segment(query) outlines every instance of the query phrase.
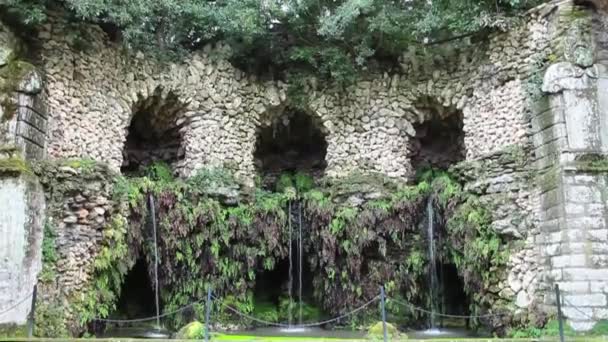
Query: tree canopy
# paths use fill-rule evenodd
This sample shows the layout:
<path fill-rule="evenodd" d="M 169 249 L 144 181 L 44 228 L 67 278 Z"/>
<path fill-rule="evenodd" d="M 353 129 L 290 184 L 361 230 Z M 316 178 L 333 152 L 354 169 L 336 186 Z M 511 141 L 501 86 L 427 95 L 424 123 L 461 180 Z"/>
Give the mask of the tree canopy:
<path fill-rule="evenodd" d="M 371 67 L 371 63 L 381 61 L 395 63 L 399 55 L 413 45 L 428 44 L 474 34 L 487 29 L 505 28 L 516 20 L 523 11 L 544 1 L 540 0 L 0 0 L 0 10 L 11 17 L 16 17 L 23 23 L 34 26 L 44 22 L 49 9 L 59 9 L 69 20 L 98 23 L 118 34 L 125 45 L 131 48 L 170 52 L 196 49 L 210 42 L 225 41 L 232 49 L 231 59 L 237 65 L 258 69 L 271 67 L 278 72 L 309 71 L 323 77 L 342 82 L 351 79 L 357 72 Z"/>

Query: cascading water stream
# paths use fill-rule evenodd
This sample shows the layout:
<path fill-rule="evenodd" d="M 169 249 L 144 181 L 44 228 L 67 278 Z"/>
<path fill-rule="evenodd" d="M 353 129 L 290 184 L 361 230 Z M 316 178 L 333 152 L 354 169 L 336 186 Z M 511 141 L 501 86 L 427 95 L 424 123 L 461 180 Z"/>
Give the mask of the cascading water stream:
<path fill-rule="evenodd" d="M 158 253 L 157 234 L 157 230 L 155 210 L 155 204 L 153 194 L 149 194 L 149 207 L 152 225 L 153 232 L 154 252 L 155 259 L 154 264 L 154 275 L 155 295 L 156 317 L 157 328 L 160 329 L 160 319 L 159 296 L 158 271 Z"/>
<path fill-rule="evenodd" d="M 295 270 L 293 256 L 296 254 L 298 284 L 298 291 L 297 295 L 298 303 L 298 325 L 302 325 L 303 321 L 303 303 L 302 299 L 303 287 L 303 260 L 302 237 L 302 212 L 301 206 L 299 203 L 298 205 L 297 227 L 298 226 L 297 236 L 295 240 L 295 254 L 293 246 L 294 242 L 293 220 L 296 218 L 293 214 L 293 204 L 290 200 L 288 203 L 288 220 L 289 262 L 288 295 L 289 299 L 288 314 L 288 330 L 291 332 L 302 331 L 303 329 L 293 326 L 293 312 L 292 310 L 294 306 L 294 275 Z"/>
<path fill-rule="evenodd" d="M 302 325 L 303 321 L 302 322 L 303 312 L 302 294 L 303 280 L 302 275 L 303 263 L 302 240 L 302 206 L 300 201 L 298 207 L 299 211 L 298 220 L 298 228 L 299 232 L 298 237 L 298 258 L 299 268 L 298 272 L 299 282 L 298 294 L 299 304 L 299 324 Z"/>
<path fill-rule="evenodd" d="M 293 274 L 292 237 L 292 204 L 289 200 L 288 207 L 288 230 L 289 252 L 289 266 L 288 295 L 289 299 L 288 306 L 288 324 L 290 328 L 292 325 L 292 309 L 293 297 L 292 293 L 293 285 Z"/>
<path fill-rule="evenodd" d="M 436 329 L 435 314 L 437 312 L 438 296 L 438 283 L 435 253 L 434 223 L 434 210 L 432 198 L 429 198 L 427 202 L 427 236 L 428 240 L 429 268 L 429 292 L 431 305 L 430 308 L 431 313 L 430 316 L 430 329 Z"/>

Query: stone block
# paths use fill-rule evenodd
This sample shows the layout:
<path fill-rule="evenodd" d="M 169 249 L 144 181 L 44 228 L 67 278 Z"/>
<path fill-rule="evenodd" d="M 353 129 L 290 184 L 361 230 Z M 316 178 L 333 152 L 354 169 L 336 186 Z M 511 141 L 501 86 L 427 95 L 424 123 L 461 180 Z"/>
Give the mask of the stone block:
<path fill-rule="evenodd" d="M 599 217 L 604 216 L 604 215 L 607 210 L 606 206 L 603 204 L 587 204 L 585 208 L 585 213 L 589 216 L 595 217 Z"/>
<path fill-rule="evenodd" d="M 572 281 L 570 282 L 558 282 L 560 290 L 564 292 L 579 293 L 588 293 L 590 290 L 590 282 L 584 281 Z"/>
<path fill-rule="evenodd" d="M 557 243 L 553 244 L 550 244 L 545 246 L 545 254 L 549 256 L 555 256 L 561 253 L 562 247 L 561 249 L 561 244 Z"/>
<path fill-rule="evenodd" d="M 593 308 L 587 308 L 589 307 L 582 308 L 578 308 L 570 307 L 565 305 L 561 308 L 565 318 L 575 320 L 586 320 L 592 317 L 593 317 Z"/>
<path fill-rule="evenodd" d="M 595 322 L 590 320 L 584 321 L 579 321 L 571 320 L 568 322 L 574 331 L 588 331 L 592 329 L 595 324 Z"/>
<path fill-rule="evenodd" d="M 544 209 L 546 210 L 550 208 L 557 207 L 561 204 L 562 198 L 561 193 L 559 189 L 555 189 L 547 191 L 542 195 L 541 200 Z M 551 177 L 548 175 L 544 177 Z"/>
<path fill-rule="evenodd" d="M 581 254 L 579 255 L 570 255 L 556 256 L 551 258 L 551 263 L 554 268 L 558 268 L 577 267 L 586 266 L 586 256 Z"/>
<path fill-rule="evenodd" d="M 585 208 L 586 210 L 585 204 L 568 202 L 565 205 L 565 211 L 566 215 L 570 216 L 571 215 L 580 215 L 585 214 Z"/>
<path fill-rule="evenodd" d="M 606 306 L 607 303 L 605 294 L 564 294 L 563 299 L 564 297 L 565 306 L 569 305 L 579 307 L 601 307 Z"/>
<path fill-rule="evenodd" d="M 608 269 L 602 269 L 580 268 L 570 268 L 562 270 L 565 280 L 572 281 L 587 281 L 585 280 L 594 281 L 608 281 Z"/>
<path fill-rule="evenodd" d="M 588 230 L 587 232 L 589 241 L 598 242 L 608 242 L 608 229 L 599 229 L 597 230 Z"/>
<path fill-rule="evenodd" d="M 608 319 L 608 309 L 604 308 L 594 308 L 592 317 L 598 320 L 604 320 Z"/>
<path fill-rule="evenodd" d="M 594 203 L 601 202 L 601 192 L 597 188 L 593 186 L 577 185 L 569 185 L 565 187 L 565 197 L 567 201 L 574 203 Z"/>
<path fill-rule="evenodd" d="M 582 217 L 577 217 L 569 219 L 566 219 L 566 226 L 567 228 L 575 230 L 602 229 L 606 228 L 606 224 L 603 218 L 599 218 L 586 216 L 580 216 Z"/>
<path fill-rule="evenodd" d="M 607 282 L 603 282 L 594 281 L 590 282 L 589 283 L 589 288 L 590 292 L 608 292 L 608 284 Z"/>

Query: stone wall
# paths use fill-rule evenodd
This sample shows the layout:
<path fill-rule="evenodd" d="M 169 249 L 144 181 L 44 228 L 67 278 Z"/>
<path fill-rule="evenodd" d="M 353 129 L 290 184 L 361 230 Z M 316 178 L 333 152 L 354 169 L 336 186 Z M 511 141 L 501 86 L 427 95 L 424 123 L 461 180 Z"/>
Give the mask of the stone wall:
<path fill-rule="evenodd" d="M 45 191 L 47 206 L 46 216 L 48 229 L 54 238 L 48 243 L 56 249 L 56 260 L 48 260 L 45 265 L 44 276 L 39 277 L 39 298 L 36 310 L 37 323 L 36 332 L 38 336 L 64 336 L 68 333 L 77 334 L 81 332 L 79 324 L 81 318 L 76 311 L 79 305 L 87 305 L 82 303 L 85 293 L 92 284 L 95 258 L 103 247 L 104 231 L 111 228 L 110 219 L 118 210 L 111 197 L 115 174 L 103 166 L 70 162 L 64 163 L 44 163 L 37 165 L 36 172 Z"/>
<path fill-rule="evenodd" d="M 5 314 L 0 315 L 0 324 L 25 324 L 30 311 L 34 286 L 37 282 L 37 276 L 42 267 L 41 250 L 45 206 L 44 195 L 38 183 L 27 176 L 17 177 L 5 177 L 0 172 L 0 225 L 0 236 L 5 237 L 0 240 L 0 312 L 14 308 Z"/>
<path fill-rule="evenodd" d="M 177 97 L 181 107 L 168 124 L 179 127 L 185 158 L 175 167 L 183 175 L 191 175 L 199 168 L 221 166 L 232 169 L 250 185 L 257 170 L 253 156 L 258 132 L 278 118 L 293 102 L 286 95 L 287 85 L 281 82 L 260 81 L 239 71 L 223 60 L 211 57 L 223 51 L 223 46 L 207 47 L 203 52 L 192 55 L 180 64 L 161 65 L 141 54 L 129 57 L 122 55 L 99 28 L 88 27 L 87 45 L 79 50 L 67 37 L 65 25 L 57 19 L 40 31 L 42 65 L 48 80 L 46 90 L 49 104 L 50 122 L 48 153 L 53 157 L 90 158 L 106 162 L 116 171 L 122 164 L 122 152 L 130 122 L 140 103 L 155 95 L 161 104 L 171 95 Z M 527 143 L 525 81 L 533 70 L 531 61 L 540 57 L 548 45 L 547 19 L 534 12 L 526 24 L 507 33 L 496 35 L 487 42 L 470 44 L 467 51 L 450 51 L 443 57 L 429 57 L 422 51 L 411 50 L 403 56 L 401 73 L 393 75 L 369 75 L 345 90 L 330 89 L 312 79 L 302 92 L 309 96 L 306 112 L 321 122 L 327 138 L 327 176 L 342 176 L 354 170 L 380 172 L 395 178 L 409 178 L 413 172 L 408 159 L 408 143 L 415 134 L 413 125 L 427 121 L 435 115 L 417 104 L 428 98 L 444 113 L 462 112 L 467 158 L 472 159 L 509 145 Z"/>
<path fill-rule="evenodd" d="M 540 251 L 536 242 L 541 234 L 538 228 L 537 204 L 538 192 L 534 183 L 534 169 L 526 147 L 512 146 L 504 150 L 487 155 L 483 157 L 461 163 L 452 168 L 453 172 L 460 176 L 466 190 L 479 195 L 482 202 L 492 213 L 492 228 L 499 233 L 504 243 L 510 243 L 511 253 L 508 263 L 507 273 L 503 275 L 502 281 L 491 286 L 491 292 L 495 294 L 497 299 L 493 306 L 498 307 L 508 306 L 511 302 L 515 304 L 515 318 L 521 325 L 542 323 L 544 310 L 542 295 L 546 289 L 542 275 L 547 269 L 540 261 Z"/>
<path fill-rule="evenodd" d="M 252 185 L 256 172 L 254 154 L 258 132 L 280 118 L 293 104 L 287 95 L 287 84 L 277 81 L 261 81 L 234 68 L 228 62 L 212 57 L 226 49 L 221 45 L 208 47 L 179 64 L 162 65 L 140 53 L 127 57 L 108 39 L 100 28 L 88 26 L 86 43 L 71 41 L 65 24 L 55 18 L 39 32 L 41 67 L 46 75 L 45 95 L 48 100 L 49 115 L 48 154 L 55 158 L 90 158 L 106 163 L 116 172 L 123 163 L 123 149 L 134 114 L 151 102 L 171 113 L 154 111 L 150 117 L 161 125 L 178 128 L 184 157 L 173 166 L 183 176 L 193 175 L 199 169 L 217 166 L 232 169 L 247 185 Z M 415 148 L 409 142 L 416 137 L 416 125 L 449 115 L 461 115 L 466 161 L 485 164 L 505 152 L 506 147 L 527 151 L 531 143 L 529 123 L 528 86 L 531 77 L 538 72 L 535 62 L 546 58 L 551 42 L 551 11 L 554 5 L 531 12 L 525 24 L 506 33 L 500 33 L 481 43 L 470 43 L 462 50 L 447 51 L 431 56 L 422 51 L 411 50 L 403 55 L 401 72 L 391 75 L 368 75 L 347 89 L 329 89 L 311 79 L 302 90 L 310 99 L 303 110 L 318 123 L 327 140 L 326 176 L 339 177 L 354 171 L 377 172 L 396 178 L 409 179 L 415 172 L 408 157 Z M 486 184 L 469 185 L 484 188 L 479 192 L 490 200 L 499 200 L 495 220 L 496 230 L 525 241 L 525 246 L 513 254 L 512 270 L 496 290 L 505 301 L 515 302 L 522 310 L 534 304 L 541 271 L 535 241 L 538 234 L 534 227 L 537 210 L 528 179 L 520 175 L 526 167 L 498 164 L 485 177 Z M 80 215 L 50 214 L 57 221 L 59 236 L 77 230 L 79 234 L 62 237 L 67 241 L 61 248 L 66 262 L 60 273 L 66 289 L 79 288 L 88 279 L 80 272 L 95 253 L 95 232 L 101 230 L 102 224 L 84 225 L 79 223 Z M 518 221 L 510 217 L 513 211 L 529 214 Z M 78 201 L 70 196 L 63 199 L 70 209 Z"/>
<path fill-rule="evenodd" d="M 415 171 L 409 157 L 416 152 L 417 125 L 454 114 L 462 117 L 465 162 L 457 167 L 467 187 L 479 193 L 493 208 L 493 227 L 507 238 L 523 241 L 510 258 L 511 269 L 495 290 L 506 301 L 513 301 L 521 312 L 540 303 L 555 305 L 550 287 L 557 282 L 565 292 L 565 311 L 576 329 L 588 329 L 593 321 L 606 317 L 606 265 L 608 234 L 605 212 L 605 180 L 603 164 L 608 153 L 607 80 L 608 39 L 605 16 L 575 7 L 570 0 L 549 2 L 530 12 L 523 24 L 481 42 L 464 42 L 461 48 L 445 46 L 440 53 L 412 49 L 403 54 L 400 71 L 394 74 L 369 74 L 347 89 L 334 89 L 311 78 L 301 90 L 309 99 L 303 110 L 315 119 L 327 140 L 325 176 L 340 177 L 354 171 L 377 172 L 399 179 L 410 179 Z M 112 171 L 118 171 L 123 164 L 123 150 L 134 115 L 154 103 L 150 116 L 157 130 L 176 129 L 181 140 L 179 151 L 184 155 L 173 165 L 177 173 L 187 177 L 204 168 L 221 167 L 234 171 L 246 185 L 252 185 L 256 170 L 254 156 L 258 132 L 276 122 L 295 104 L 287 95 L 288 84 L 278 81 L 263 81 L 240 71 L 218 56 L 227 52 L 224 45 L 209 46 L 180 63 L 161 64 L 142 54 L 126 55 L 97 27 L 87 26 L 80 41 L 65 33 L 73 29 L 55 17 L 39 31 L 37 39 L 45 88 L 40 92 L 42 77 L 29 67 L 22 86 L 0 95 L 14 102 L 17 115 L 0 124 L 4 137 L 14 137 L 27 156 L 42 157 L 42 146 L 51 158 L 88 158 L 107 163 Z M 100 177 L 91 179 L 94 189 L 86 193 L 76 188 L 52 201 L 58 206 L 49 212 L 57 228 L 63 258 L 58 266 L 60 281 L 46 292 L 75 291 L 88 281 L 87 264 L 97 252 L 98 235 L 106 223 L 111 205 L 105 202 L 110 191 Z M 82 171 L 67 167 L 50 173 L 65 183 Z M 567 303 L 582 307 L 583 315 Z M 0 77 L 7 64 L 0 63 Z M 65 213 L 59 203 L 67 205 Z"/>

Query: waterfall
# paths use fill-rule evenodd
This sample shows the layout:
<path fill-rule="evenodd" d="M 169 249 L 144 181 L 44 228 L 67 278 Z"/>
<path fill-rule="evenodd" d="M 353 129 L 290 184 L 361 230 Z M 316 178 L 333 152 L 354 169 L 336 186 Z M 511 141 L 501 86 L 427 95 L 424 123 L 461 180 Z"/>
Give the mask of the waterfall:
<path fill-rule="evenodd" d="M 431 312 L 430 317 L 430 328 L 432 329 L 436 328 L 435 315 L 437 311 L 438 297 L 438 282 L 436 262 L 435 251 L 434 224 L 435 221 L 434 216 L 434 210 L 432 198 L 429 198 L 427 202 L 427 234 L 428 242 L 429 266 L 429 291 L 431 304 L 430 309 Z"/>
<path fill-rule="evenodd" d="M 288 325 L 291 326 L 293 321 L 293 315 L 292 310 L 295 303 L 294 298 L 294 272 L 297 271 L 298 285 L 298 291 L 297 295 L 298 303 L 298 323 L 300 326 L 303 322 L 303 259 L 302 216 L 302 211 L 301 204 L 297 203 L 298 207 L 297 226 L 298 230 L 295 239 L 295 252 L 293 247 L 294 241 L 294 236 L 293 225 L 296 218 L 293 214 L 293 204 L 290 200 L 288 204 L 288 226 L 289 256 L 289 269 L 288 292 L 289 299 L 288 316 Z M 296 255 L 297 269 L 294 266 L 294 254 Z"/>
<path fill-rule="evenodd" d="M 303 254 L 302 249 L 302 206 L 301 201 L 298 206 L 299 213 L 298 218 L 298 232 L 299 230 L 298 237 L 298 261 L 299 265 L 298 276 L 299 277 L 298 284 L 299 314 L 299 322 L 300 326 L 303 322 L 302 321 L 302 288 L 303 284 L 302 277 L 303 262 L 302 258 Z"/>
<path fill-rule="evenodd" d="M 155 204 L 153 194 L 149 194 L 149 206 L 150 214 L 152 225 L 153 232 L 154 252 L 155 261 L 154 262 L 154 275 L 155 295 L 155 299 L 157 328 L 161 329 L 160 328 L 160 320 L 159 297 L 158 270 L 158 253 L 157 234 L 157 230 L 155 210 Z"/>
<path fill-rule="evenodd" d="M 288 203 L 288 230 L 289 252 L 289 266 L 288 295 L 289 299 L 288 306 L 288 325 L 291 326 L 292 324 L 292 309 L 293 297 L 292 293 L 293 285 L 293 273 L 292 238 L 292 204 L 290 200 Z"/>

